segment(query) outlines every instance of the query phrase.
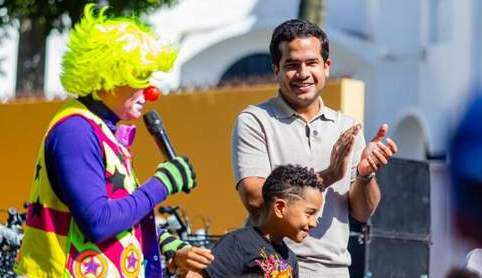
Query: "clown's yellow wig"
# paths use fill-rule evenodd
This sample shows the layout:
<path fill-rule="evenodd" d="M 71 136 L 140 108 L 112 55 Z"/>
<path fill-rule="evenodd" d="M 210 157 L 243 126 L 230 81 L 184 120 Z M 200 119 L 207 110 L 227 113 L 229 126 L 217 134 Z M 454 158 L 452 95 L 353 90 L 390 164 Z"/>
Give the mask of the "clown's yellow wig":
<path fill-rule="evenodd" d="M 98 100 L 97 93 L 101 90 L 112 92 L 114 88 L 122 86 L 129 86 L 133 88 L 142 88 L 149 85 L 149 78 L 154 71 L 166 71 L 170 70 L 177 56 L 177 49 L 169 45 L 162 45 L 158 38 L 150 28 L 135 18 L 109 18 L 104 15 L 107 8 L 101 9 L 97 16 L 94 14 L 95 4 L 87 4 L 84 9 L 84 16 L 79 23 L 75 25 L 69 36 L 68 49 L 63 57 L 62 66 L 61 83 L 66 91 L 77 96 L 84 96 L 91 94 Z"/>

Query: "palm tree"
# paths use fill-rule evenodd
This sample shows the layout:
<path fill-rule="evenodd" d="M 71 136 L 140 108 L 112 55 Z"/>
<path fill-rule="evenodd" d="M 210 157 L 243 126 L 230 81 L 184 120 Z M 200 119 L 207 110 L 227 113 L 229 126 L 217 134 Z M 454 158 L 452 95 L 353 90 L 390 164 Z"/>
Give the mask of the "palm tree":
<path fill-rule="evenodd" d="M 319 26 L 323 23 L 324 19 L 325 1 L 326 0 L 300 0 L 298 16 L 298 18 L 306 20 L 311 22 Z"/>

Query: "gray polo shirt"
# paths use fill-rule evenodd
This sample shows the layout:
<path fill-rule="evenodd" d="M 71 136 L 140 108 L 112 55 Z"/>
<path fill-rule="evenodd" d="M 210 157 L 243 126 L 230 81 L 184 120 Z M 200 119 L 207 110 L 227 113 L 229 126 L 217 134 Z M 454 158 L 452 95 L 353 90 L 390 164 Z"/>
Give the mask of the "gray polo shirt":
<path fill-rule="evenodd" d="M 354 119 L 348 116 L 324 106 L 320 97 L 320 112 L 308 123 L 290 107 L 279 94 L 277 96 L 255 106 L 249 106 L 241 112 L 237 119 L 233 133 L 232 152 L 232 161 L 236 183 L 247 177 L 261 177 L 266 178 L 275 167 L 286 164 L 298 164 L 311 167 L 318 171 L 326 169 L 329 165 L 332 148 L 342 132 L 356 123 Z M 310 231 L 310 235 L 299 245 L 287 239 L 288 246 L 297 254 L 300 265 L 300 277 L 322 277 L 348 277 L 347 266 L 352 262 L 347 249 L 349 235 L 348 214 L 348 192 L 351 183 L 355 178 L 357 165 L 365 143 L 362 132 L 357 137 L 351 163 L 352 167 L 348 169 L 344 178 L 324 191 L 325 203 L 319 215 L 319 225 Z"/>

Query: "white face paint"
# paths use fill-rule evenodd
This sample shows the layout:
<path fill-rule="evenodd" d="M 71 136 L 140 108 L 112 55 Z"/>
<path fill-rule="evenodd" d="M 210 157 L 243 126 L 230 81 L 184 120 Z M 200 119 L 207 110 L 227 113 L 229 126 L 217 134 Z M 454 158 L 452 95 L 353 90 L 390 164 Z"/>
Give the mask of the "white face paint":
<path fill-rule="evenodd" d="M 119 117 L 123 120 L 139 119 L 142 115 L 142 111 L 146 102 L 142 89 L 138 89 L 138 90 L 134 92 L 131 96 L 132 97 L 127 98 L 124 103 L 124 110 L 121 117 Z"/>
<path fill-rule="evenodd" d="M 137 119 L 142 116 L 142 111 L 146 102 L 143 92 L 143 89 L 136 89 L 126 86 L 116 88 L 114 93 L 105 93 L 101 94 L 101 98 L 104 103 L 122 120 L 128 120 Z"/>

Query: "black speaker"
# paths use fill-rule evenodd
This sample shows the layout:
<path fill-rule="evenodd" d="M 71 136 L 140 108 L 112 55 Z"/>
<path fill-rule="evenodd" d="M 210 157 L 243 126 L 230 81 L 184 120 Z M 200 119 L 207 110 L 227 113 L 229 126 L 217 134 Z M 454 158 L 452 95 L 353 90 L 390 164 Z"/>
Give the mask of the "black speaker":
<path fill-rule="evenodd" d="M 410 277 L 428 277 L 430 244 L 430 172 L 428 163 L 424 162 L 393 158 L 388 165 L 382 168 L 377 174 L 377 180 L 382 194 L 382 198 L 377 210 L 367 224 L 358 223 L 355 219 L 350 219 L 351 234 L 348 248 L 352 256 L 352 265 L 350 269 L 351 278 L 364 277 L 391 277 L 395 278 Z"/>

